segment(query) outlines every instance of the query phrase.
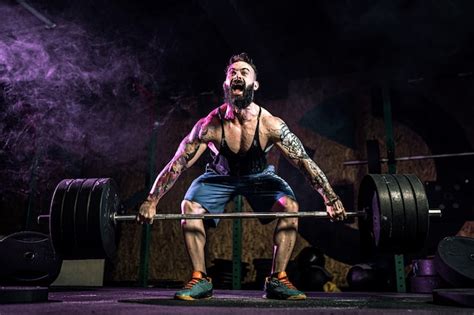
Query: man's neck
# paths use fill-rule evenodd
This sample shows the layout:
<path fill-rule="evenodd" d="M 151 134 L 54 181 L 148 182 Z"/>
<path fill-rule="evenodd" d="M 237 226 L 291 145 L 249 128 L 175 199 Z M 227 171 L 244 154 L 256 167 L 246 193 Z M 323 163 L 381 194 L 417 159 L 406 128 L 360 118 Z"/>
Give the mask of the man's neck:
<path fill-rule="evenodd" d="M 240 109 L 232 105 L 228 104 L 227 103 L 226 115 L 225 113 L 225 118 L 231 120 L 236 119 L 240 122 L 242 123 L 246 121 L 250 121 L 251 120 L 258 115 L 259 106 L 253 102 L 249 105 L 249 106 L 243 109 Z"/>

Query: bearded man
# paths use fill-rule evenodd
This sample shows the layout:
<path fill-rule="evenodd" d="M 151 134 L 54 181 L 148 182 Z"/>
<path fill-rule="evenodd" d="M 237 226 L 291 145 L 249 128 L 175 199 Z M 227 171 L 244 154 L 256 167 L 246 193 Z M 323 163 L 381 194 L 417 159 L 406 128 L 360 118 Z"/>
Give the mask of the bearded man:
<path fill-rule="evenodd" d="M 244 196 L 252 208 L 260 212 L 270 211 L 279 212 L 297 212 L 299 208 L 294 193 L 288 184 L 276 174 L 272 165 L 268 165 L 266 158 L 267 152 L 274 146 L 297 168 L 305 175 L 311 185 L 324 199 L 328 215 L 334 220 L 343 220 L 347 214 L 339 198 L 334 192 L 325 175 L 312 159 L 308 156 L 301 142 L 296 135 L 291 132 L 285 122 L 254 102 L 254 92 L 258 90 L 257 70 L 253 62 L 245 52 L 230 58 L 223 87 L 226 102 L 198 121 L 192 130 L 182 141 L 175 155 L 157 177 L 147 199 L 139 209 L 138 222 L 152 223 L 158 203 L 163 196 L 173 185 L 183 171 L 192 166 L 208 147 L 212 152 L 213 162 L 207 165 L 205 173 L 195 179 L 189 188 L 181 204 L 181 211 L 185 214 L 222 213 L 227 203 L 238 194 Z M 266 298 L 277 299 L 305 299 L 306 295 L 295 287 L 289 280 L 285 271 L 296 241 L 298 224 L 297 218 L 279 218 L 273 236 L 274 242 L 272 272 L 266 279 L 264 289 Z M 190 300 L 212 297 L 213 288 L 211 280 L 206 274 L 204 248 L 206 241 L 206 234 L 203 220 L 182 220 L 181 224 L 187 251 L 193 268 L 191 279 L 184 288 L 175 294 L 175 299 Z M 218 220 L 214 220 L 212 224 L 217 225 Z"/>

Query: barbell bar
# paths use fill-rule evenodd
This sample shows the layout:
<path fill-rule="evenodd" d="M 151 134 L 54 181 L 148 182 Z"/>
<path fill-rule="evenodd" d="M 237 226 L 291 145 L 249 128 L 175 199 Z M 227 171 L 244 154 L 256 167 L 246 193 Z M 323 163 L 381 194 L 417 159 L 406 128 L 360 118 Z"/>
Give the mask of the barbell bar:
<path fill-rule="evenodd" d="M 268 213 L 260 212 L 224 213 L 214 214 L 210 213 L 196 214 L 155 214 L 153 218 L 155 220 L 191 220 L 220 219 L 247 219 L 262 218 L 266 219 L 283 218 L 304 218 L 309 217 L 319 219 L 329 219 L 328 213 L 321 211 L 308 211 L 306 212 L 272 212 Z M 126 215 L 121 215 L 114 212 L 111 215 L 111 220 L 114 222 L 133 221 L 137 220 L 137 215 L 132 214 Z M 356 217 L 364 217 L 366 214 L 362 210 L 357 212 L 346 212 L 347 218 Z M 38 223 L 49 220 L 50 215 L 40 215 L 38 218 Z M 437 210 L 433 210 L 433 215 L 437 215 Z"/>
<path fill-rule="evenodd" d="M 272 212 L 268 213 L 264 212 L 252 212 L 230 213 L 224 213 L 214 214 L 210 213 L 196 214 L 155 214 L 153 219 L 157 221 L 162 220 L 195 220 L 218 219 L 264 219 L 287 218 L 302 218 L 329 219 L 328 213 L 321 211 L 307 211 L 305 212 Z M 114 223 L 120 222 L 133 221 L 137 221 L 137 215 L 132 214 L 126 215 L 121 215 L 113 212 L 110 217 Z M 366 213 L 362 211 L 356 212 L 346 212 L 346 218 L 359 217 L 365 217 Z M 39 224 L 50 219 L 50 215 L 39 215 L 37 218 Z M 441 210 L 435 209 L 430 211 L 430 215 L 436 216 L 441 214 Z"/>
<path fill-rule="evenodd" d="M 443 158 L 454 157 L 473 156 L 474 152 L 465 152 L 461 153 L 449 153 L 445 154 L 425 155 L 419 155 L 413 156 L 399 157 L 395 158 L 395 161 L 406 161 L 417 160 L 432 159 Z M 350 160 L 352 161 L 347 161 L 343 162 L 344 167 L 345 166 L 353 166 L 369 164 L 367 160 Z M 390 160 L 387 158 L 383 158 L 379 159 L 380 163 L 386 163 Z"/>
<path fill-rule="evenodd" d="M 117 240 L 116 236 L 118 221 L 136 221 L 136 214 L 119 214 L 120 200 L 116 183 L 111 178 L 91 178 L 89 179 L 65 179 L 58 184 L 53 194 L 49 215 L 42 215 L 38 217 L 39 222 L 48 219 L 51 241 L 56 252 L 64 259 L 80 259 L 114 257 L 116 252 Z M 359 188 L 358 207 L 359 211 L 347 213 L 347 217 L 358 217 L 359 229 L 361 233 L 361 246 L 368 249 L 367 252 L 412 252 L 422 248 L 427 237 L 430 217 L 442 215 L 440 209 L 430 209 L 424 188 L 420 180 L 414 175 L 369 174 L 364 177 Z M 259 212 L 225 213 L 217 214 L 208 213 L 200 214 L 156 214 L 153 220 L 212 219 L 238 219 L 259 218 L 268 219 L 296 217 L 300 218 L 329 219 L 328 213 L 322 211 L 265 213 Z"/>
<path fill-rule="evenodd" d="M 210 213 L 196 214 L 155 214 L 153 218 L 155 220 L 195 220 L 218 219 L 258 219 L 295 218 L 331 219 L 325 211 L 306 211 L 304 212 L 252 212 L 230 213 L 224 213 L 214 214 Z M 111 220 L 115 222 L 137 221 L 137 215 L 132 214 L 128 215 L 120 215 L 115 212 L 111 214 Z M 354 212 L 346 212 L 346 218 L 365 218 L 368 214 L 364 211 L 358 211 Z M 429 209 L 429 217 L 441 217 L 442 213 L 441 209 Z M 46 221 L 50 219 L 50 215 L 38 215 L 38 223 Z"/>
<path fill-rule="evenodd" d="M 276 212 L 272 213 L 256 212 L 226 213 L 214 214 L 210 213 L 196 214 L 155 214 L 153 218 L 155 220 L 195 220 L 199 219 L 203 220 L 208 219 L 256 219 L 295 218 L 329 219 L 327 212 L 321 211 L 307 211 L 303 212 Z M 117 222 L 124 221 L 135 221 L 138 217 L 135 215 L 120 215 L 114 212 L 111 217 L 113 221 Z M 358 211 L 354 212 L 346 212 L 346 218 L 353 218 L 358 217 L 365 218 L 367 214 L 365 211 Z M 429 209 L 429 217 L 441 217 L 442 213 L 440 209 Z M 49 215 L 43 215 L 45 219 L 49 218 Z"/>

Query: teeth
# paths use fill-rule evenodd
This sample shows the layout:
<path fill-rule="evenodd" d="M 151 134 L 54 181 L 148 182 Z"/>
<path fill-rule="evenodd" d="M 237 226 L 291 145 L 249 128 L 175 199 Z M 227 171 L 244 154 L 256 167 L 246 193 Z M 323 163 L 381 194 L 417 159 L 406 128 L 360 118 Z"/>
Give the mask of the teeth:
<path fill-rule="evenodd" d="M 239 81 L 235 81 L 232 83 L 232 87 L 234 87 L 243 88 L 245 84 L 243 83 L 245 82 Z"/>

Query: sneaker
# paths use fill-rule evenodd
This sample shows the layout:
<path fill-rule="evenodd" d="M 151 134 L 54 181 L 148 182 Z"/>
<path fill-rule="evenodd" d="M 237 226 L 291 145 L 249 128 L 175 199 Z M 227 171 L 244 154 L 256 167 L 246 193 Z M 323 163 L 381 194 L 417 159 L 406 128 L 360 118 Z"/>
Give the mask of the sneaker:
<path fill-rule="evenodd" d="M 213 286 L 211 280 L 211 278 L 203 276 L 203 274 L 198 271 L 193 271 L 191 279 L 185 286 L 182 290 L 176 292 L 174 296 L 175 299 L 184 300 L 193 300 L 200 299 L 211 298 L 213 293 Z"/>
<path fill-rule="evenodd" d="M 264 297 L 269 299 L 290 300 L 302 300 L 306 299 L 306 294 L 298 290 L 289 280 L 287 276 L 286 272 L 279 272 L 276 276 L 272 275 L 272 276 L 266 278 L 265 283 L 264 289 L 265 293 Z"/>

